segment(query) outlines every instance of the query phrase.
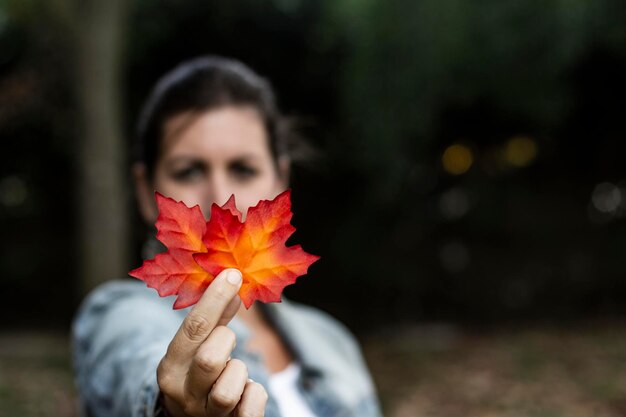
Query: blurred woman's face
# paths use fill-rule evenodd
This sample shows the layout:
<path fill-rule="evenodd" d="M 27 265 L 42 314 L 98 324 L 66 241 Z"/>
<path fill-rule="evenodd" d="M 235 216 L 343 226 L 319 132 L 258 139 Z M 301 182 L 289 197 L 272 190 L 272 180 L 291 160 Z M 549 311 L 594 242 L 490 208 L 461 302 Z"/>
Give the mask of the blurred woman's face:
<path fill-rule="evenodd" d="M 266 131 L 260 116 L 253 107 L 229 106 L 198 114 L 189 112 L 173 117 L 165 123 L 159 158 L 156 162 L 152 185 L 155 190 L 178 201 L 182 201 L 189 207 L 198 204 L 206 218 L 210 215 L 210 208 L 213 203 L 224 204 L 231 195 L 235 195 L 237 208 L 245 214 L 248 208 L 255 205 L 262 199 L 272 199 L 286 188 L 286 175 L 279 175 L 270 150 Z M 156 208 L 141 210 L 147 221 L 154 221 L 157 215 Z"/>

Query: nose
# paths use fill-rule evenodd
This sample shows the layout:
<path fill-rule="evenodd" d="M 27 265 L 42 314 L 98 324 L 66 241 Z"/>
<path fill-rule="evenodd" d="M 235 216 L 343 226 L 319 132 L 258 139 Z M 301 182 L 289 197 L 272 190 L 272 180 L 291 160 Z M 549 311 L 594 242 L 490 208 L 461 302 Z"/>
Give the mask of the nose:
<path fill-rule="evenodd" d="M 220 206 L 224 204 L 230 197 L 233 193 L 232 188 L 228 182 L 227 177 L 218 171 L 213 173 L 211 176 L 207 186 L 205 201 L 207 213 L 210 213 L 210 206 L 214 203 Z"/>

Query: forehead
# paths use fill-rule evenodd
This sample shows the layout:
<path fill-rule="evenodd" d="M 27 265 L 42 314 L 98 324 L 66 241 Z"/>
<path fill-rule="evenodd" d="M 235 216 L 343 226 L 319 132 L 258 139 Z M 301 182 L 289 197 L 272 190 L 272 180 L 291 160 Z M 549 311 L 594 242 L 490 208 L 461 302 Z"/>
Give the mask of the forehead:
<path fill-rule="evenodd" d="M 186 112 L 175 116 L 165 122 L 162 144 L 161 157 L 174 156 L 181 154 L 199 156 L 210 158 L 226 158 L 237 157 L 244 153 L 253 155 L 270 157 L 266 131 L 260 115 L 254 108 L 245 106 L 228 106 L 200 113 L 192 112 Z"/>

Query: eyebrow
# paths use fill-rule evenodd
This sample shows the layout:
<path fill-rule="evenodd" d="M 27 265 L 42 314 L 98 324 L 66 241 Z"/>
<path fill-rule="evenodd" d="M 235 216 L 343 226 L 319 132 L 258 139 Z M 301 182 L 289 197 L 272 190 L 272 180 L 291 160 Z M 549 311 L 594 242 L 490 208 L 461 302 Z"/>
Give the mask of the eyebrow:
<path fill-rule="evenodd" d="M 165 165 L 168 167 L 181 163 L 186 163 L 190 162 L 195 163 L 201 162 L 201 163 L 205 162 L 195 156 L 191 155 L 180 155 L 182 156 L 177 156 L 172 158 L 168 158 L 165 162 Z"/>
<path fill-rule="evenodd" d="M 259 159 L 259 156 L 254 154 L 248 153 L 249 154 L 244 154 L 230 160 L 233 161 L 255 161 Z"/>
<path fill-rule="evenodd" d="M 167 159 L 166 164 L 168 166 L 174 165 L 178 163 L 193 162 L 200 162 L 204 163 L 204 160 L 194 155 L 190 154 L 188 155 L 180 155 L 172 157 Z M 251 161 L 253 162 L 259 159 L 259 156 L 251 153 L 240 155 L 233 158 L 228 161 L 229 163 L 237 161 Z"/>

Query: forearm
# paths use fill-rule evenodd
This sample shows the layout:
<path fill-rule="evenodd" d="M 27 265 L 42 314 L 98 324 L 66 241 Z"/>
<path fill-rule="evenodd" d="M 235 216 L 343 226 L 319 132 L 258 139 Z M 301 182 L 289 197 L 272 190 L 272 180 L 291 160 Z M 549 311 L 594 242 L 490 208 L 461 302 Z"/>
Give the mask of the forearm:
<path fill-rule="evenodd" d="M 73 329 L 73 347 L 77 386 L 83 408 L 95 417 L 137 417 L 152 416 L 158 391 L 156 380 L 156 369 L 180 320 L 161 304 L 148 297 L 138 296 L 133 287 L 110 285 L 96 291 L 86 300 L 75 319 Z"/>

